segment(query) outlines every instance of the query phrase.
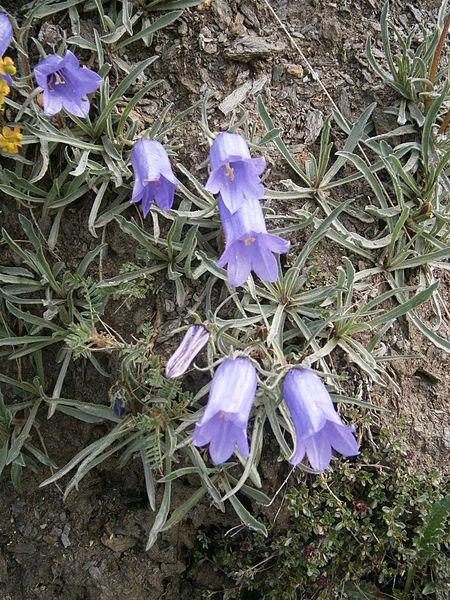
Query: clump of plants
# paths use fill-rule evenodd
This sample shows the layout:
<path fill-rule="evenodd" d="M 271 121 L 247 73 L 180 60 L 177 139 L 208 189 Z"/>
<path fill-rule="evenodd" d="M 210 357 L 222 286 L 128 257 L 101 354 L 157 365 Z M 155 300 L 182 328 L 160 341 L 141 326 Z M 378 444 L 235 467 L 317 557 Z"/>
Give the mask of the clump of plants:
<path fill-rule="evenodd" d="M 171 105 L 163 106 L 151 123 L 139 117 L 140 102 L 164 83 L 149 77 L 156 55 L 130 66 L 119 56 L 128 44 L 151 45 L 154 33 L 178 20 L 190 2 L 151 2 L 147 7 L 164 12 L 156 17 L 129 2 L 44 2 L 27 5 L 21 20 L 2 12 L 2 51 L 12 45 L 20 58 L 13 90 L 2 96 L 11 127 L 20 119 L 24 134 L 3 145 L 6 160 L 0 167 L 0 191 L 17 205 L 18 219 L 2 231 L 2 244 L 9 254 L 0 268 L 0 355 L 9 363 L 7 373 L 0 375 L 5 392 L 1 408 L 0 471 L 8 469 L 16 486 L 23 468 L 37 462 L 52 469 L 41 485 L 51 484 L 70 474 L 65 493 L 77 488 L 89 471 L 114 455 L 121 467 L 133 460 L 141 460 L 150 508 L 156 512 L 146 548 L 204 499 L 222 511 L 230 505 L 244 525 L 267 537 L 267 525 L 247 509 L 248 498 L 269 504 L 259 469 L 262 454 L 271 443 L 273 464 L 279 457 L 313 477 L 317 498 L 291 494 L 292 510 L 310 504 L 317 526 L 328 513 L 324 472 L 341 457 L 357 457 L 361 439 L 359 418 L 349 423 L 337 403 L 377 409 L 344 385 L 346 373 L 338 367 L 342 357 L 373 384 L 396 387 L 389 364 L 404 359 L 383 343 L 386 331 L 406 316 L 436 347 L 449 351 L 450 345 L 440 332 L 445 313 L 436 273 L 448 256 L 448 138 L 442 138 L 448 99 L 447 81 L 438 73 L 424 93 L 414 65 L 393 55 L 387 42 L 387 4 L 382 16 L 386 59 L 395 76 L 380 68 L 367 47 L 372 66 L 397 92 L 412 91 L 396 105 L 400 127 L 381 136 L 373 134 L 372 104 L 352 123 L 336 110 L 325 121 L 318 151 L 299 164 L 269 115 L 262 96 L 257 101 L 259 121 L 253 122 L 243 107 L 223 131 L 210 131 L 208 96 L 169 119 Z M 58 411 L 89 423 L 109 422 L 108 433 L 81 450 L 63 467 L 36 447 L 37 424 L 45 408 L 50 419 Z M 65 379 L 76 360 L 90 361 L 109 390 L 109 406 L 70 397 Z M 206 167 L 200 175 L 182 164 L 175 151 L 186 141 L 179 136 L 179 124 L 198 111 Z M 61 227 L 71 211 L 88 207 L 84 226 L 89 248 L 77 265 L 61 242 Z M 322 530 L 347 531 L 364 543 L 356 527 L 378 509 L 368 496 L 366 513 L 348 505 L 343 491 L 336 522 L 323 521 Z M 69 36 L 50 52 L 32 36 L 36 23 L 57 13 Z M 113 327 L 116 311 L 131 322 L 134 309 L 151 296 L 155 309 L 147 324 L 129 336 Z M 330 547 L 311 540 L 310 573 L 327 579 L 336 540 L 329 533 Z M 315 250 L 329 239 L 340 249 L 329 278 L 318 275 Z M 133 256 L 104 272 L 107 248 L 119 231 Z M 272 182 L 264 180 L 271 143 L 294 179 Z M 418 57 L 423 72 L 442 50 L 436 40 L 445 9 L 441 9 L 439 27 L 425 38 Z M 198 483 L 182 506 L 172 506 L 176 479 L 188 476 Z M 362 489 L 371 472 L 363 458 L 355 467 L 343 466 L 342 477 L 348 477 L 354 467 L 354 485 Z M 189 370 L 205 373 L 203 388 L 186 390 L 181 378 Z M 95 15 L 92 39 L 83 38 L 80 17 L 84 10 Z M 160 294 L 174 298 L 181 320 L 172 328 L 173 310 L 163 309 Z M 427 302 L 436 319 L 432 326 L 416 309 Z M 11 62 L 3 60 L 0 80 L 12 83 Z M 364 203 L 350 195 L 356 180 L 364 187 Z M 109 373 L 99 356 L 115 354 Z M 343 142 L 341 150 L 333 152 L 332 135 Z M 383 586 L 394 573 L 380 568 Z M 413 51 L 410 40 L 401 47 L 408 58 Z M 391 515 L 393 531 L 400 520 L 404 513 Z M 159 353 L 168 340 L 174 341 L 170 352 Z M 409 570 L 405 590 L 416 576 Z M 44 235 L 40 222 L 50 225 Z"/>
<path fill-rule="evenodd" d="M 450 503 L 450 497 L 446 496 L 442 476 L 436 471 L 425 472 L 417 469 L 411 451 L 407 450 L 404 439 L 392 442 L 392 431 L 385 429 L 380 432 L 380 446 L 376 449 L 365 447 L 357 461 L 344 463 L 340 469 L 315 478 L 305 475 L 293 475 L 285 491 L 275 504 L 267 522 L 269 538 L 263 541 L 242 531 L 235 536 L 209 535 L 207 530 L 199 533 L 194 559 L 196 564 L 205 563 L 226 580 L 224 598 L 285 600 L 342 598 L 351 600 L 402 598 L 446 598 L 449 591 L 449 540 L 445 525 Z M 283 523 L 288 515 L 287 527 L 281 534 L 275 519 L 281 519 L 277 512 L 282 499 Z M 216 594 L 211 590 L 204 593 L 203 598 L 215 598 Z"/>

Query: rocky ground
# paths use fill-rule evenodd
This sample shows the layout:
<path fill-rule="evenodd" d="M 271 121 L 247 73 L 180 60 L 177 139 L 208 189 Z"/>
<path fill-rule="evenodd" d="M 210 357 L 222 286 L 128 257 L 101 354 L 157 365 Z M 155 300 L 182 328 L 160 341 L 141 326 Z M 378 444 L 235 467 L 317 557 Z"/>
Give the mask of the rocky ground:
<path fill-rule="evenodd" d="M 124 472 L 116 471 L 110 463 L 98 468 L 64 504 L 60 487 L 37 488 L 43 473 L 26 473 L 20 496 L 4 477 L 0 505 L 0 596 L 5 600 L 83 600 L 200 598 L 203 590 L 220 589 L 221 577 L 195 565 L 198 527 L 225 531 L 237 524 L 233 515 L 221 514 L 204 503 L 170 531 L 148 554 L 142 549 L 154 516 L 148 508 L 142 472 L 138 465 Z M 331 108 L 329 99 L 264 3 L 251 0 L 211 0 L 185 12 L 175 24 L 156 35 L 152 51 L 161 57 L 154 65 L 152 76 L 166 79 L 161 92 L 143 101 L 137 112 L 144 126 L 148 126 L 168 100 L 174 103 L 173 112 L 181 111 L 210 92 L 209 126 L 213 129 L 227 128 L 233 111 L 242 103 L 256 122 L 255 95 L 262 94 L 274 122 L 284 130 L 284 140 L 300 161 L 308 150 L 314 150 L 324 121 Z M 379 16 L 383 4 L 378 0 L 302 0 L 272 0 L 271 4 L 314 69 L 341 112 L 352 120 L 371 102 L 378 102 L 375 122 L 381 131 L 390 124 L 383 110 L 393 98 L 367 64 L 364 48 L 368 34 L 376 41 L 375 48 L 381 53 Z M 399 353 L 421 354 L 420 360 L 397 363 L 391 373 L 401 388 L 401 394 L 366 385 L 369 401 L 390 408 L 389 416 L 377 417 L 391 426 L 394 437 L 398 427 L 408 430 L 410 447 L 419 468 L 444 465 L 450 444 L 450 425 L 448 421 L 448 361 L 405 320 L 390 333 L 386 342 Z M 40 427 L 51 455 L 60 467 L 82 447 L 105 431 L 105 425 L 84 425 L 58 413 L 49 424 L 43 416 Z M 206 175 L 205 159 L 207 148 L 196 119 L 186 121 L 176 135 L 183 141 L 178 157 L 195 173 Z M 438 0 L 415 2 L 391 2 L 391 13 L 402 32 L 436 20 Z M 63 247 L 58 250 L 69 253 L 75 262 L 85 254 L 91 239 L 85 227 L 88 212 L 77 208 L 63 225 Z M 78 365 L 68 378 L 69 392 L 81 399 L 107 400 L 108 387 L 90 367 Z M 141 304 L 132 318 L 120 312 L 110 323 L 114 328 L 131 332 L 149 317 L 153 308 Z M 127 260 L 129 253 L 118 231 L 110 229 L 111 248 L 105 265 Z M 269 153 L 268 181 L 275 182 L 291 176 L 272 149 Z M 321 246 L 315 256 L 317 269 L 332 273 L 335 263 L 332 245 Z M 273 494 L 287 474 L 282 468 L 263 466 L 264 476 Z M 179 503 L 190 494 L 189 480 L 175 488 Z M 5 198 L 4 219 L 13 223 L 15 204 Z M 138 51 L 132 47 L 121 53 L 121 58 L 133 64 Z M 165 304 L 166 319 L 180 319 L 173 304 Z M 86 20 L 83 24 L 86 36 L 92 35 L 92 23 Z M 354 391 L 360 384 L 355 372 Z M 277 515 L 278 502 L 272 508 Z"/>

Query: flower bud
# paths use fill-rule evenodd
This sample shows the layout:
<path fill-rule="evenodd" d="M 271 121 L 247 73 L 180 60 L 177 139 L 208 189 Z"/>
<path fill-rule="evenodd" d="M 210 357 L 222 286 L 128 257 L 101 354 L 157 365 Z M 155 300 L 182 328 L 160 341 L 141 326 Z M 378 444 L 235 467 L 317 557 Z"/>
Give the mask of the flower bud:
<path fill-rule="evenodd" d="M 165 372 L 166 378 L 171 379 L 178 377 L 184 374 L 195 357 L 206 344 L 210 335 L 202 325 L 194 325 L 188 329 L 182 341 L 177 349 L 168 361 Z"/>
<path fill-rule="evenodd" d="M 264 195 L 264 188 L 259 177 L 265 169 L 265 158 L 252 158 L 246 142 L 242 136 L 234 133 L 222 132 L 217 137 L 212 145 L 210 152 L 211 173 L 206 185 L 206 189 L 213 194 L 219 193 L 227 209 L 232 213 L 239 209 L 248 199 L 261 199 Z"/>

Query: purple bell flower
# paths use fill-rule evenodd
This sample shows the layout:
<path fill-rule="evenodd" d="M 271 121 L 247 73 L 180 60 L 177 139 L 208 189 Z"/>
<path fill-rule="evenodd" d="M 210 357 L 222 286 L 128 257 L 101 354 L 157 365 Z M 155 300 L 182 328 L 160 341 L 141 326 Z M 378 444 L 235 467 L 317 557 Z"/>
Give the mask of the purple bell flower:
<path fill-rule="evenodd" d="M 10 21 L 8 17 L 5 13 L 0 13 L 0 56 L 3 56 L 11 41 L 13 37 L 13 29 Z"/>
<path fill-rule="evenodd" d="M 311 369 L 291 369 L 285 377 L 283 385 L 283 393 L 285 401 L 289 409 L 296 433 L 295 452 L 288 461 L 295 466 L 301 462 L 306 454 L 313 469 L 320 472 L 324 471 L 328 466 L 331 460 L 332 448 L 344 456 L 354 456 L 360 453 L 354 434 L 354 428 L 349 428 L 343 424 L 333 405 L 331 398 L 325 386 L 320 379 Z"/>
<path fill-rule="evenodd" d="M 255 397 L 257 382 L 256 372 L 249 358 L 226 359 L 215 372 L 209 394 L 208 402 L 203 416 L 196 425 L 192 440 L 195 446 L 203 446 L 209 443 L 209 450 L 211 458 L 214 464 L 220 464 L 228 460 L 236 445 L 241 453 L 246 459 L 249 454 L 249 449 L 247 437 L 247 427 L 250 411 Z"/>
<path fill-rule="evenodd" d="M 227 209 L 232 213 L 236 212 L 247 200 L 264 198 L 264 188 L 259 177 L 265 169 L 265 158 L 251 158 L 250 152 L 246 142 L 240 135 L 226 132 L 221 132 L 213 143 L 210 151 L 211 173 L 206 185 L 206 190 L 214 194 L 219 193 Z"/>
<path fill-rule="evenodd" d="M 89 69 L 80 67 L 79 61 L 71 51 L 67 50 L 66 54 L 62 57 L 55 54 L 49 55 L 34 68 L 34 75 L 39 85 L 43 90 L 44 113 L 50 116 L 57 114 L 63 108 L 69 113 L 78 117 L 87 118 L 89 111 L 89 101 L 86 95 L 95 91 L 101 86 L 103 79 L 96 73 Z"/>
<path fill-rule="evenodd" d="M 121 417 L 127 414 L 129 411 L 127 404 L 125 403 L 120 399 L 116 399 L 113 407 L 113 411 L 117 416 Z"/>
<path fill-rule="evenodd" d="M 203 325 L 192 325 L 187 331 L 182 341 L 174 353 L 169 360 L 166 366 L 165 373 L 166 378 L 171 379 L 178 377 L 184 374 L 195 357 L 206 344 L 210 335 L 206 330 Z"/>
<path fill-rule="evenodd" d="M 141 207 L 144 217 L 148 214 L 154 199 L 159 208 L 166 211 L 170 210 L 173 204 L 175 191 L 177 184 L 177 180 L 173 173 L 168 155 L 163 145 L 156 140 L 140 139 L 134 146 L 131 155 L 131 160 L 135 176 L 135 180 L 131 202 L 136 203 L 142 201 Z"/>
<path fill-rule="evenodd" d="M 259 200 L 254 198 L 246 200 L 239 210 L 232 215 L 219 196 L 218 206 L 226 241 L 225 250 L 216 264 L 221 267 L 228 265 L 227 273 L 229 283 L 236 287 L 243 285 L 252 270 L 265 282 L 275 282 L 278 277 L 278 265 L 273 253 L 280 254 L 288 252 L 291 243 L 278 236 L 267 233 L 263 212 Z"/>

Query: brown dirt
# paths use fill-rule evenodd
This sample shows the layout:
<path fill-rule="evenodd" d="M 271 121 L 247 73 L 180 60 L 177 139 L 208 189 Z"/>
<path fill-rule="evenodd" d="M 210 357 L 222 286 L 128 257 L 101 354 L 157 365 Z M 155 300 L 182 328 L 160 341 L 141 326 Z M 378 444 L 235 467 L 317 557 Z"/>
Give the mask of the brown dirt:
<path fill-rule="evenodd" d="M 192 562 L 198 526 L 226 529 L 235 524 L 235 518 L 210 509 L 206 502 L 162 538 L 150 554 L 142 551 L 153 516 L 147 505 L 142 473 L 138 465 L 123 472 L 117 472 L 112 461 L 90 475 L 63 505 L 61 490 L 54 486 L 42 489 L 37 487 L 46 474 L 25 474 L 24 489 L 20 496 L 4 478 L 0 511 L 0 597 L 5 600 L 79 600 L 200 598 L 203 591 L 221 590 L 221 577 Z M 329 103 L 262 3 L 251 0 L 213 0 L 209 8 L 186 11 L 181 20 L 156 37 L 153 50 L 161 56 L 154 68 L 154 76 L 167 78 L 163 93 L 151 99 L 141 112 L 143 125 L 152 122 L 160 107 L 170 100 L 175 103 L 173 114 L 211 91 L 210 128 L 226 128 L 231 114 L 224 115 L 217 107 L 235 90 L 251 81 L 252 87 L 244 101 L 251 117 L 256 120 L 255 94 L 261 92 L 276 124 L 284 128 L 284 139 L 299 157 L 315 142 L 314 122 L 329 111 Z M 379 0 L 349 0 L 345 2 L 277 0 L 272 3 L 323 80 L 341 111 L 352 119 L 374 99 L 386 102 L 386 90 L 367 66 L 363 49 L 367 34 L 379 39 L 379 16 L 382 4 Z M 392 372 L 402 390 L 399 397 L 390 389 L 367 388 L 368 400 L 394 410 L 387 419 L 395 432 L 396 423 L 405 422 L 411 431 L 410 444 L 419 466 L 445 465 L 450 433 L 448 418 L 448 361 L 405 320 L 390 333 L 387 343 L 398 352 L 419 353 L 420 360 L 395 363 Z M 86 444 L 104 433 L 104 426 L 83 425 L 59 414 L 49 423 L 42 414 L 41 429 L 49 451 L 60 467 Z M 58 255 L 75 262 L 95 245 L 86 230 L 87 211 L 77 207 L 67 212 Z M 191 119 L 176 132 L 183 145 L 179 152 L 180 160 L 204 179 L 207 147 L 195 119 Z M 67 396 L 106 402 L 109 382 L 101 380 L 90 366 L 76 368 L 68 379 Z M 416 2 L 414 11 L 402 2 L 391 2 L 399 27 L 413 26 L 420 12 L 425 23 L 435 21 L 439 1 Z M 133 306 L 133 314 L 111 312 L 108 324 L 127 335 L 152 316 L 152 309 L 142 303 Z M 104 274 L 114 273 L 118 263 L 129 260 L 129 252 L 118 229 L 109 226 L 106 237 L 111 243 Z M 329 245 L 320 247 L 315 257 L 318 268 L 331 273 L 335 267 Z M 275 491 L 286 473 L 263 462 L 263 475 Z M 259 39 L 259 56 L 249 56 L 243 45 L 242 36 L 253 35 Z M 288 174 L 272 150 L 269 175 L 285 178 Z M 6 198 L 2 220 L 14 229 L 15 204 Z M 175 490 L 180 503 L 189 493 L 189 483 L 180 483 Z M 182 318 L 170 312 L 168 305 L 164 316 L 168 329 Z M 132 62 L 135 57 L 132 49 L 121 57 Z M 59 438 L 49 439 L 50 432 L 58 432 Z M 355 393 L 360 378 L 355 375 L 354 388 Z"/>

